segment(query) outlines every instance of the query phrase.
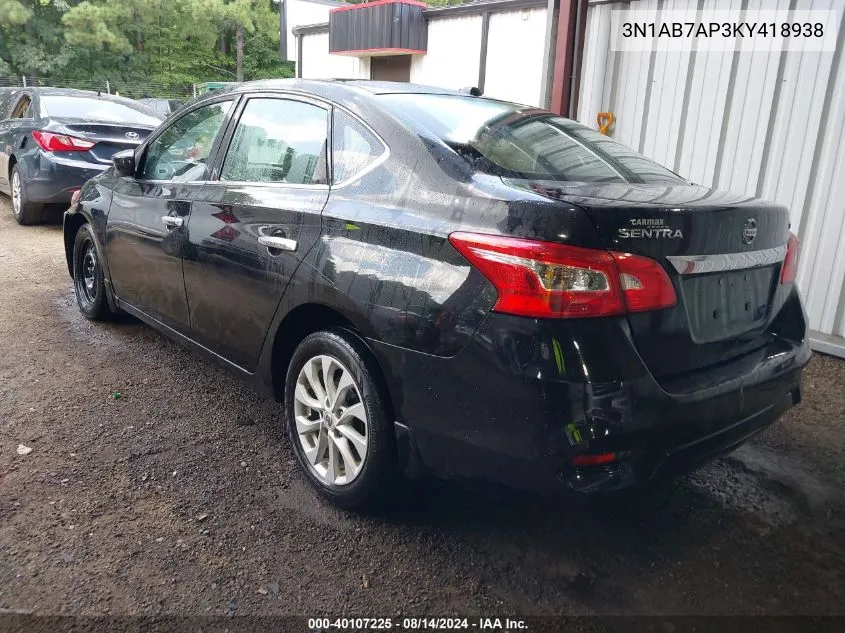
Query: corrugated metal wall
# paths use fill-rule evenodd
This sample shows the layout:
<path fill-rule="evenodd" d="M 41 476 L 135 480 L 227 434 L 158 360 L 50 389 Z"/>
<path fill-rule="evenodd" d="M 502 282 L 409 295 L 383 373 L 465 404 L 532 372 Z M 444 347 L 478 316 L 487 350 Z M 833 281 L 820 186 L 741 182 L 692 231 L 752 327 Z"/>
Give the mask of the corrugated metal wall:
<path fill-rule="evenodd" d="M 845 355 L 844 341 L 835 337 L 845 337 L 845 104 L 845 62 L 842 58 L 845 26 L 840 24 L 836 52 L 792 52 L 788 53 L 744 52 L 610 52 L 611 10 L 628 7 L 659 12 L 674 9 L 743 9 L 749 22 L 760 9 L 837 9 L 840 22 L 845 14 L 843 0 L 643 0 L 633 5 L 622 3 L 589 6 L 578 118 L 596 128 L 595 118 L 598 111 L 612 111 L 617 119 L 611 136 L 698 183 L 769 199 L 789 206 L 793 229 L 802 242 L 798 281 L 804 297 L 816 348 Z"/>

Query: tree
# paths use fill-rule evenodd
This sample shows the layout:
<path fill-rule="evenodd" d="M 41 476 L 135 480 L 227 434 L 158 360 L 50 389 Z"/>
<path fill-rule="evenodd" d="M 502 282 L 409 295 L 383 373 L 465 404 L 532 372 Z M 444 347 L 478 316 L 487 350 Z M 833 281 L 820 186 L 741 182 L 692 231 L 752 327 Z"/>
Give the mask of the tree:
<path fill-rule="evenodd" d="M 278 60 L 278 14 L 267 0 L 0 0 L 0 74 L 33 75 L 46 82 L 61 80 L 74 85 L 103 85 L 107 79 L 124 94 L 135 96 L 132 87 L 144 84 L 165 90 L 168 85 L 184 86 L 208 80 L 224 80 L 292 76 L 292 68 Z"/>
<path fill-rule="evenodd" d="M 5 72 L 15 74 L 40 75 L 47 74 L 67 63 L 70 56 L 64 44 L 60 21 L 62 13 L 67 10 L 68 4 L 63 0 L 0 0 L 0 64 Z"/>
<path fill-rule="evenodd" d="M 237 81 L 244 81 L 244 59 L 246 46 L 258 39 L 268 39 L 278 41 L 278 19 L 266 0 L 195 0 L 194 9 L 215 21 L 224 37 L 233 35 L 235 42 L 235 76 Z"/>

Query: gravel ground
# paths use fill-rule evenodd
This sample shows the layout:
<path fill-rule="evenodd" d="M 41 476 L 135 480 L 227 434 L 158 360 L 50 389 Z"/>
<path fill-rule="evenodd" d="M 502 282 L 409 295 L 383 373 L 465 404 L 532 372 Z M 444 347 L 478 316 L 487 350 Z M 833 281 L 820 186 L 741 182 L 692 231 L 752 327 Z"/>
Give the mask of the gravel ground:
<path fill-rule="evenodd" d="M 6 197 L 0 200 L 0 507 L 0 608 L 46 614 L 100 615 L 353 614 L 368 616 L 475 614 L 845 614 L 845 460 L 845 361 L 816 354 L 806 372 L 804 402 L 749 445 L 677 482 L 644 495 L 573 504 L 486 496 L 441 485 L 427 486 L 382 516 L 360 516 L 339 511 L 316 499 L 295 469 L 291 450 L 281 432 L 280 408 L 221 370 L 131 318 L 116 324 L 91 324 L 77 314 L 64 259 L 60 226 L 19 227 L 13 221 Z M 16 453 L 19 442 L 33 449 L 25 456 Z"/>

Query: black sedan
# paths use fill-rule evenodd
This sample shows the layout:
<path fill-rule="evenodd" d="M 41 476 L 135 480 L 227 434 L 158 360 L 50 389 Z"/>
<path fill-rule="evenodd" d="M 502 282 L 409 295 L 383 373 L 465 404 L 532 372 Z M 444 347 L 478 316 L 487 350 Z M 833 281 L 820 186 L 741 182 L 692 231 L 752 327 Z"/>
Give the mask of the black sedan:
<path fill-rule="evenodd" d="M 544 110 L 409 84 L 291 80 L 241 84 L 203 97 L 186 106 L 139 148 L 115 155 L 115 167 L 86 184 L 64 217 L 66 255 L 80 310 L 89 319 L 103 319 L 122 309 L 214 359 L 282 402 L 291 444 L 305 477 L 326 497 L 347 508 L 375 501 L 401 473 L 493 482 L 523 489 L 585 493 L 618 489 L 676 474 L 737 446 L 800 401 L 802 369 L 809 358 L 804 315 L 795 282 L 797 247 L 785 207 L 694 185 L 597 132 Z"/>
<path fill-rule="evenodd" d="M 163 116 L 133 100 L 86 91 L 50 88 L 0 89 L 0 191 L 11 196 L 14 217 L 21 224 L 40 223 L 45 203 L 69 203 L 73 193 L 87 181 L 110 167 L 112 154 L 120 150 L 137 147 L 162 120 Z"/>

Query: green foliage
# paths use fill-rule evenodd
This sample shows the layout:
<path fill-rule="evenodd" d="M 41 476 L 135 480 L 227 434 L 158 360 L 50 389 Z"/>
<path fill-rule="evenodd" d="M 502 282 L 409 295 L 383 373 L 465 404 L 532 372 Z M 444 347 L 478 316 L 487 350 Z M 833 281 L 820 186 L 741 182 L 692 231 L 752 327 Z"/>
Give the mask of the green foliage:
<path fill-rule="evenodd" d="M 133 85 L 184 86 L 211 80 L 233 81 L 240 71 L 245 79 L 293 76 L 292 66 L 279 62 L 278 9 L 267 0 L 0 0 L 0 74 L 25 75 L 39 78 L 46 83 L 53 79 L 70 83 L 89 82 L 103 84 L 106 80 L 122 94 L 131 94 Z M 242 58 L 238 69 L 237 40 L 242 41 Z"/>

